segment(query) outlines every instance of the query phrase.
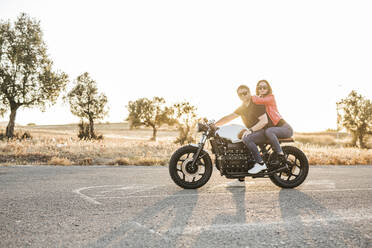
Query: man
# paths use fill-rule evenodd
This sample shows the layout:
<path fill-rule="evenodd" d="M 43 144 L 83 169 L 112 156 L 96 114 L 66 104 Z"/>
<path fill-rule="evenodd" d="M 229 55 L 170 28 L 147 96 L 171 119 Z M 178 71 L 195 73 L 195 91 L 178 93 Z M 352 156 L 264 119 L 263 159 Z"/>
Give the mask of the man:
<path fill-rule="evenodd" d="M 237 90 L 238 95 L 242 102 L 242 105 L 231 114 L 225 116 L 219 120 L 215 123 L 216 127 L 221 126 L 241 116 L 243 122 L 248 129 L 242 136 L 242 141 L 248 148 L 252 153 L 256 162 L 253 168 L 252 168 L 247 172 L 251 174 L 256 174 L 263 170 L 267 169 L 267 168 L 261 156 L 257 147 L 257 144 L 266 141 L 265 133 L 263 128 L 268 124 L 268 118 L 265 109 L 264 105 L 257 105 L 252 102 L 251 97 L 250 89 L 245 85 L 240 85 Z M 244 183 L 244 177 L 238 180 Z"/>

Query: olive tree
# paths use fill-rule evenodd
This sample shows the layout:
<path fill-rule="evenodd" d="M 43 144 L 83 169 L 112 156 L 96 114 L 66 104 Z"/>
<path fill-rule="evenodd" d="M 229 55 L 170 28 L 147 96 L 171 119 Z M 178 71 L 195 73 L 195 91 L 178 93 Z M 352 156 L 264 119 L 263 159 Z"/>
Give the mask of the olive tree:
<path fill-rule="evenodd" d="M 89 124 L 89 128 L 88 137 L 84 137 L 90 139 L 95 139 L 96 135 L 94 129 L 94 121 L 97 120 L 102 119 L 108 114 L 107 99 L 106 95 L 102 93 L 100 95 L 98 92 L 97 85 L 95 81 L 89 76 L 88 71 L 77 77 L 75 81 L 75 86 L 69 92 L 66 97 L 69 101 L 71 113 L 83 119 L 88 120 Z"/>
<path fill-rule="evenodd" d="M 355 91 L 352 91 L 348 96 L 337 103 L 338 117 L 338 124 L 346 128 L 352 135 L 352 145 L 356 146 L 358 140 L 361 148 L 365 148 L 365 139 L 368 134 L 372 134 L 372 102 L 359 94 Z"/>
<path fill-rule="evenodd" d="M 151 140 L 156 140 L 157 131 L 161 126 L 165 124 L 172 125 L 174 124 L 174 120 L 172 119 L 173 109 L 170 107 L 165 106 L 165 102 L 164 98 L 158 97 L 154 97 L 153 99 L 143 98 L 138 99 L 135 101 L 130 101 L 126 107 L 129 112 L 129 114 L 126 120 L 128 120 L 131 128 L 136 127 L 142 126 L 151 127 L 153 130 L 153 135 Z"/>
<path fill-rule="evenodd" d="M 23 12 L 14 23 L 7 21 L 0 21 L 0 114 L 10 111 L 9 122 L 6 129 L 6 136 L 10 138 L 14 136 L 14 129 L 17 110 L 21 107 L 26 108 L 38 107 L 44 112 L 47 105 L 51 105 L 55 103 L 61 91 L 65 89 L 68 79 L 67 75 L 62 72 L 57 72 L 52 69 L 53 63 L 47 53 L 47 47 L 43 39 L 43 33 L 40 26 L 40 22 L 30 17 Z"/>

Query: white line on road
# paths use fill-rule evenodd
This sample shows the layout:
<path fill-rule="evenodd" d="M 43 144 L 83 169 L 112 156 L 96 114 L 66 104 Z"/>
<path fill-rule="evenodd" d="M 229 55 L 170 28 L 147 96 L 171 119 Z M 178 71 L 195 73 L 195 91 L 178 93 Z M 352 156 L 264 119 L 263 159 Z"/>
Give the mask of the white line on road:
<path fill-rule="evenodd" d="M 100 186 L 94 186 L 84 187 L 77 189 L 73 190 L 73 192 L 77 194 L 81 197 L 89 202 L 98 205 L 100 205 L 103 204 L 95 200 L 97 198 L 90 197 L 82 193 L 81 192 L 81 191 L 94 188 L 111 187 L 115 187 L 124 186 L 126 185 L 104 185 Z"/>
<path fill-rule="evenodd" d="M 111 198 L 109 197 L 105 197 L 101 195 L 95 195 L 95 197 L 92 197 L 82 193 L 81 191 L 97 188 L 104 188 L 109 187 L 114 189 L 106 191 L 98 192 L 102 194 L 114 192 L 115 191 L 133 189 L 138 189 L 126 194 L 129 196 L 138 193 L 156 188 L 157 186 L 136 185 L 127 186 L 123 185 L 103 185 L 101 186 L 92 186 L 84 187 L 77 189 L 73 190 L 73 192 L 79 195 L 79 196 L 93 204 L 99 205 L 103 204 L 96 200 L 98 197 L 102 199 L 103 198 Z"/>

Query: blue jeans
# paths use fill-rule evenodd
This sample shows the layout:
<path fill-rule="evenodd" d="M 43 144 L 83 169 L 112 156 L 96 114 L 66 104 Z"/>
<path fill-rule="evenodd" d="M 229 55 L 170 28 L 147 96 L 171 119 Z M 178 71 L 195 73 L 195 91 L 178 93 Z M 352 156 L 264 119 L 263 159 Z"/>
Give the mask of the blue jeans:
<path fill-rule="evenodd" d="M 293 134 L 293 130 L 289 124 L 285 123 L 285 124 L 279 127 L 272 127 L 265 129 L 265 135 L 266 137 L 269 141 L 272 146 L 273 150 L 278 153 L 283 153 L 282 149 L 279 143 L 278 138 L 290 138 Z"/>
<path fill-rule="evenodd" d="M 243 142 L 248 148 L 251 152 L 254 158 L 257 163 L 261 163 L 264 161 L 263 160 L 258 149 L 257 144 L 265 143 L 267 140 L 266 136 L 265 135 L 265 131 L 266 130 L 262 129 L 252 133 L 247 136 L 242 140 Z"/>

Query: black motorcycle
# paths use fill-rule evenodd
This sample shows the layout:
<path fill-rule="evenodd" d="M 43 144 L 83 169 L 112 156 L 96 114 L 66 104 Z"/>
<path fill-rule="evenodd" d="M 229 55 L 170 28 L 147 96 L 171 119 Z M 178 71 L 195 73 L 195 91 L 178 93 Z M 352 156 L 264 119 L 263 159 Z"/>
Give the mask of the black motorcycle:
<path fill-rule="evenodd" d="M 308 174 L 309 166 L 306 155 L 299 149 L 293 146 L 282 146 L 283 151 L 287 160 L 279 159 L 269 143 L 258 144 L 262 158 L 267 166 L 267 169 L 256 174 L 251 174 L 247 171 L 254 166 L 255 161 L 251 153 L 242 141 L 234 143 L 229 139 L 220 136 L 213 122 L 208 123 L 198 123 L 198 132 L 202 132 L 202 137 L 198 145 L 191 144 L 182 147 L 175 151 L 170 159 L 169 168 L 170 175 L 173 181 L 182 188 L 189 189 L 193 189 L 201 187 L 208 182 L 212 174 L 213 163 L 209 153 L 204 148 L 205 143 L 209 138 L 212 152 L 215 156 L 214 162 L 221 175 L 231 179 L 248 177 L 257 178 L 269 178 L 276 185 L 283 188 L 293 188 L 299 186 L 306 178 Z M 280 143 L 295 142 L 291 138 L 289 139 L 279 139 Z"/>

